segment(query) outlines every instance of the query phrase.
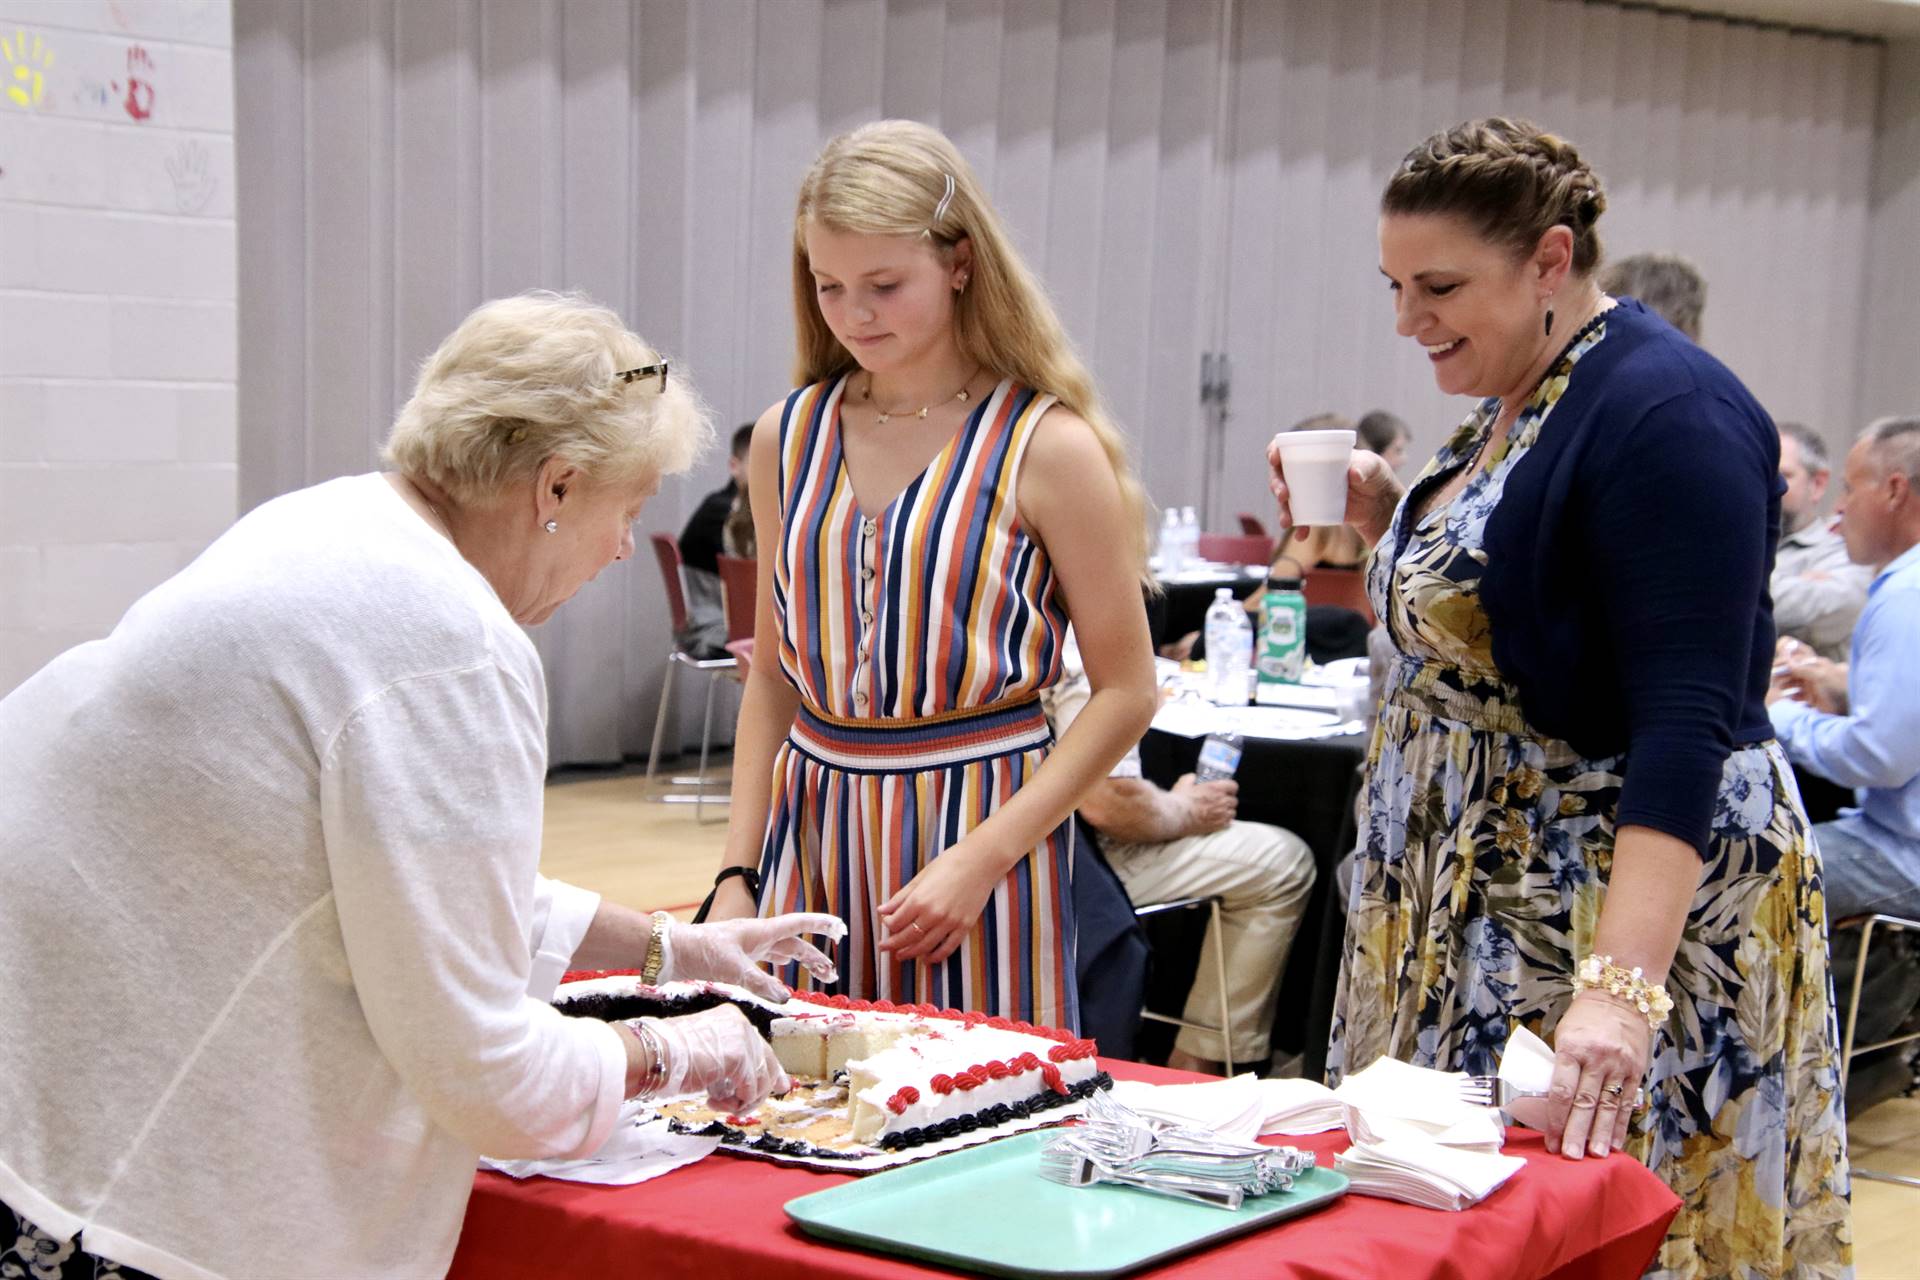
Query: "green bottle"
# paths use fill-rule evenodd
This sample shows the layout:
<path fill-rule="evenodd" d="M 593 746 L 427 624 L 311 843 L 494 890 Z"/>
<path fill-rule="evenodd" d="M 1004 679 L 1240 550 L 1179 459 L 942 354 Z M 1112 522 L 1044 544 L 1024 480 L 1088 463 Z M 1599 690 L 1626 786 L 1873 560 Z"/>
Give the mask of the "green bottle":
<path fill-rule="evenodd" d="M 1305 631 L 1306 603 L 1301 590 L 1302 581 L 1299 577 L 1269 576 L 1261 603 L 1262 626 L 1256 664 L 1259 684 L 1299 684 L 1305 663 Z"/>

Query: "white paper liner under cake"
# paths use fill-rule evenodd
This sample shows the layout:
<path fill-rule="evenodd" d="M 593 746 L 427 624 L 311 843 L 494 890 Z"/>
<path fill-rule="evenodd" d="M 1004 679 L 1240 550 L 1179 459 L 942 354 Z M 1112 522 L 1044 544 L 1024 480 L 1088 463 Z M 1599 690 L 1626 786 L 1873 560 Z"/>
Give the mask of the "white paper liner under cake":
<path fill-rule="evenodd" d="M 723 1142 L 716 1150 L 727 1155 L 852 1174 L 865 1174 L 899 1166 L 1024 1132 L 1053 1126 L 1083 1114 L 1086 1108 L 1085 1100 L 1076 1100 L 1040 1114 L 980 1128 L 951 1138 L 924 1143 L 902 1151 L 868 1147 L 863 1154 L 844 1153 L 833 1157 L 781 1153 Z"/>

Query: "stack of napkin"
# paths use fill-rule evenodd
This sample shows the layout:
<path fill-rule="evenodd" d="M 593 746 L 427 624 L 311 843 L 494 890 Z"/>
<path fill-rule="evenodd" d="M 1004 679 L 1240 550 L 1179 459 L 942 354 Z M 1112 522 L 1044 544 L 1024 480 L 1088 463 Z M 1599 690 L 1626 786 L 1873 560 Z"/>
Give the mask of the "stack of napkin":
<path fill-rule="evenodd" d="M 1461 1099 L 1465 1075 L 1418 1067 L 1383 1057 L 1364 1069 L 1345 1078 L 1334 1095 L 1345 1108 L 1345 1125 L 1356 1144 L 1406 1138 L 1487 1153 L 1499 1152 L 1504 1140 L 1504 1130 L 1497 1109 L 1469 1104 Z"/>
<path fill-rule="evenodd" d="M 1426 1207 L 1456 1211 L 1471 1206 L 1494 1191 L 1526 1163 L 1522 1158 L 1476 1152 L 1416 1139 L 1388 1139 L 1383 1141 L 1358 1144 L 1335 1157 L 1335 1167 L 1350 1178 L 1352 1191 Z"/>
<path fill-rule="evenodd" d="M 1337 1129 L 1344 1123 L 1344 1108 L 1326 1086 L 1301 1079 L 1261 1079 L 1247 1073 L 1230 1079 L 1192 1084 L 1154 1086 L 1139 1081 L 1118 1081 L 1113 1088 L 1113 1097 L 1141 1114 L 1172 1123 L 1208 1130 L 1234 1141 L 1251 1142 L 1255 1137 L 1268 1134 L 1306 1135 Z"/>
<path fill-rule="evenodd" d="M 1345 1079 L 1335 1094 L 1346 1110 L 1346 1125 L 1354 1145 L 1336 1158 L 1336 1167 L 1352 1180 L 1352 1190 L 1427 1207 L 1458 1210 L 1483 1199 L 1525 1164 L 1522 1159 L 1500 1155 L 1505 1132 L 1497 1109 L 1472 1105 L 1462 1100 L 1463 1075 L 1412 1066 L 1385 1057 Z"/>

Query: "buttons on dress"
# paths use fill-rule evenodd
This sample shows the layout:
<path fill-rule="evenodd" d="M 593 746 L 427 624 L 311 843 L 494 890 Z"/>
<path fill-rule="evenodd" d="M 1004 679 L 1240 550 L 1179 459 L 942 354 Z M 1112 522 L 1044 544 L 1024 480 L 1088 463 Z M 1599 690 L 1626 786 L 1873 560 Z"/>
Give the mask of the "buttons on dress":
<path fill-rule="evenodd" d="M 856 647 L 856 657 L 851 677 L 856 686 L 868 680 L 872 641 L 871 629 L 874 622 L 875 565 L 876 519 L 862 517 L 860 521 L 861 542 L 859 550 L 860 580 L 860 619 L 863 630 Z M 871 698 L 863 688 L 856 688 L 852 700 L 857 714 L 865 714 Z"/>

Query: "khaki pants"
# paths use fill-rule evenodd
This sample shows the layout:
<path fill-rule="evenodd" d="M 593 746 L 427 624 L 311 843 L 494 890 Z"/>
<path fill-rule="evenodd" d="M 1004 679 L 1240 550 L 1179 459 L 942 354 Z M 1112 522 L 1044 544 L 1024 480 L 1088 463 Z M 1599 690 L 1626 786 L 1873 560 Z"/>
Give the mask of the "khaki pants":
<path fill-rule="evenodd" d="M 1271 825 L 1234 821 L 1224 831 L 1145 846 L 1101 840 L 1102 849 L 1135 906 L 1187 897 L 1221 896 L 1220 940 L 1209 930 L 1183 1016 L 1187 1021 L 1213 1024 L 1219 1020 L 1220 998 L 1212 948 L 1224 942 L 1228 1009 L 1233 1030 L 1233 1059 L 1260 1070 L 1270 1057 L 1270 1030 L 1278 984 L 1315 879 L 1315 863 L 1306 843 L 1291 832 Z M 1175 1043 L 1179 1050 L 1207 1060 L 1224 1061 L 1222 1038 L 1216 1033 L 1182 1028 Z"/>

